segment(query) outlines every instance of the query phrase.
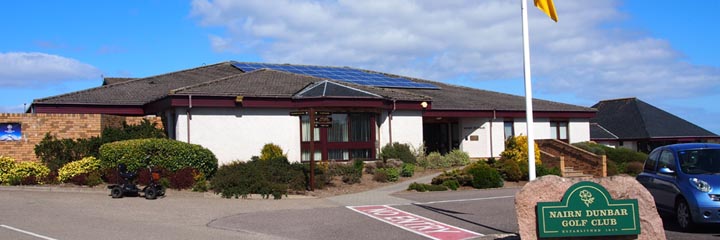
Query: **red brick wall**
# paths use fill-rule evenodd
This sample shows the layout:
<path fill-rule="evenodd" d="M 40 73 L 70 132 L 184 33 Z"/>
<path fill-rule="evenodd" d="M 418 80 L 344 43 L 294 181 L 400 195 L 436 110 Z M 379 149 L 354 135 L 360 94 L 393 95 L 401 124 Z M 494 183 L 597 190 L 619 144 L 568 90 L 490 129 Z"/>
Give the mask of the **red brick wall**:
<path fill-rule="evenodd" d="M 0 116 L 0 123 L 21 123 L 22 141 L 0 141 L 0 155 L 11 157 L 19 161 L 37 161 L 34 151 L 35 145 L 39 143 L 48 132 L 55 135 L 59 138 L 87 138 L 100 135 L 101 131 L 101 116 L 98 114 L 14 114 L 2 113 Z"/>
<path fill-rule="evenodd" d="M 68 138 L 72 139 L 83 138 L 87 138 L 100 135 L 103 128 L 108 127 L 121 127 L 124 120 L 131 125 L 140 123 L 145 117 L 129 117 L 94 114 L 22 114 L 0 113 L 0 123 L 21 123 L 22 141 L 0 141 L 0 155 L 12 157 L 18 161 L 38 161 L 34 152 L 34 148 L 44 137 L 46 133 L 50 133 L 61 139 Z M 160 117 L 149 117 L 148 120 L 157 123 L 158 129 L 163 127 Z"/>

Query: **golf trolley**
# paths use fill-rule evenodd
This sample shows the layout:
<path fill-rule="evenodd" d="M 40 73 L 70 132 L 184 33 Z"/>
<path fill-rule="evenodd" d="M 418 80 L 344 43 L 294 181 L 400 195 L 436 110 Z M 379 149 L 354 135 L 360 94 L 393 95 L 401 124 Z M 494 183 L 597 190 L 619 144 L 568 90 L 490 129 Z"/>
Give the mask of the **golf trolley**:
<path fill-rule="evenodd" d="M 160 172 L 152 170 L 152 169 L 148 164 L 148 172 L 150 175 L 149 182 L 141 191 L 133 181 L 137 177 L 137 173 L 128 171 L 126 164 L 118 164 L 118 183 L 107 186 L 109 187 L 112 198 L 121 198 L 125 196 L 139 196 L 139 192 L 143 193 L 145 199 L 151 200 L 155 199 L 159 196 L 165 196 L 165 188 L 159 183 L 160 177 Z"/>

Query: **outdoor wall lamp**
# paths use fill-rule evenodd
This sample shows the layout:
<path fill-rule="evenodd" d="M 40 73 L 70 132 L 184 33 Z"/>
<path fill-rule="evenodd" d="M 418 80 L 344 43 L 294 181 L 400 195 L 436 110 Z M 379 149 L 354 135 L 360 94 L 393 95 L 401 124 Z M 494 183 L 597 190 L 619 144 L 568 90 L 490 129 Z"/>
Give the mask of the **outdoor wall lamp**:
<path fill-rule="evenodd" d="M 425 101 L 424 101 L 420 103 L 421 107 L 424 109 L 426 109 L 428 107 L 428 103 Z"/>

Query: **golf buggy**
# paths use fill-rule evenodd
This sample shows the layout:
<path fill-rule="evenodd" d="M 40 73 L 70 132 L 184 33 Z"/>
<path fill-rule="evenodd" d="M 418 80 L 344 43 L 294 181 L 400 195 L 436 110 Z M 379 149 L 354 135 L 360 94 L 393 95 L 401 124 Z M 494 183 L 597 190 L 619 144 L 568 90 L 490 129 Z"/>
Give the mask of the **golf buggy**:
<path fill-rule="evenodd" d="M 165 192 L 165 188 L 159 183 L 160 177 L 160 172 L 152 169 L 148 164 L 148 172 L 150 175 L 149 182 L 142 190 L 133 182 L 137 176 L 137 173 L 128 171 L 126 164 L 118 164 L 118 183 L 116 184 L 109 185 L 107 189 L 111 189 L 110 195 L 114 198 L 121 198 L 125 196 L 139 196 L 139 191 L 144 194 L 145 199 L 152 200 L 160 196 L 164 196 Z"/>

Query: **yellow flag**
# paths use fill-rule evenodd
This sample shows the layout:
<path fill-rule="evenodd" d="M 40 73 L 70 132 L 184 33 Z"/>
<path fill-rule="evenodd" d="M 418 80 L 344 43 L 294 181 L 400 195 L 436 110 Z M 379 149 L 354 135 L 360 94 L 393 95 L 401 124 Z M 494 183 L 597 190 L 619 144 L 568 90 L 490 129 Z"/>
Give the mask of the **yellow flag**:
<path fill-rule="evenodd" d="M 558 22 L 558 18 L 553 1 L 551 0 L 534 0 L 534 5 L 545 13 L 552 19 L 556 22 Z"/>

